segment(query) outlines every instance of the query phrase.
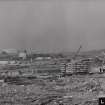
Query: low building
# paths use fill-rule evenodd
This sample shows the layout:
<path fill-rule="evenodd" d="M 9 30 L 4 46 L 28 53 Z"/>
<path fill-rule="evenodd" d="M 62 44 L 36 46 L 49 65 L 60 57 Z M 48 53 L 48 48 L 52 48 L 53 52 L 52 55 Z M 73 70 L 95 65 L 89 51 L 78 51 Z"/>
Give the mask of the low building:
<path fill-rule="evenodd" d="M 11 77 L 15 77 L 20 75 L 20 72 L 15 70 L 6 70 L 1 72 L 0 71 L 0 75 L 2 76 L 9 77 L 7 76 Z"/>
<path fill-rule="evenodd" d="M 20 75 L 19 72 L 20 71 L 9 71 L 7 74 L 8 76 L 15 77 Z"/>
<path fill-rule="evenodd" d="M 20 52 L 18 56 L 18 57 L 22 59 L 26 59 L 27 55 L 25 52 Z"/>
<path fill-rule="evenodd" d="M 62 74 L 66 72 L 66 63 L 62 62 L 60 65 L 60 69 Z"/>
<path fill-rule="evenodd" d="M 8 54 L 12 54 L 10 55 L 14 54 L 17 54 L 18 53 L 17 49 L 3 49 L 2 52 L 4 52 Z"/>
<path fill-rule="evenodd" d="M 9 64 L 16 64 L 16 61 L 14 59 L 13 61 L 9 61 Z"/>
<path fill-rule="evenodd" d="M 101 72 L 101 66 L 97 67 L 93 67 L 93 65 L 90 70 L 90 73 L 97 73 Z"/>
<path fill-rule="evenodd" d="M 53 58 L 49 57 L 43 57 L 39 56 L 41 57 L 36 57 L 36 60 L 51 60 Z"/>
<path fill-rule="evenodd" d="M 43 57 L 37 57 L 36 60 L 43 60 Z"/>
<path fill-rule="evenodd" d="M 85 72 L 89 72 L 91 63 L 93 61 L 89 58 L 85 58 L 87 59 L 73 60 L 69 61 L 71 62 L 63 63 L 61 65 L 61 72 L 65 72 L 69 74 L 70 73 L 80 73 L 78 72 L 82 73 Z"/>
<path fill-rule="evenodd" d="M 0 61 L 0 65 L 4 65 L 9 64 L 9 61 Z"/>

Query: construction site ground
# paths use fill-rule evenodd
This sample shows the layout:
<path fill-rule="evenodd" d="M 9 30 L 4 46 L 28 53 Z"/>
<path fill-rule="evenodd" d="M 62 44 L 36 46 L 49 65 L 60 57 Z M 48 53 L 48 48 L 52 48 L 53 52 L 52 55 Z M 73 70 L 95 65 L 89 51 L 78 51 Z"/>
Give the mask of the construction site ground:
<path fill-rule="evenodd" d="M 33 79 L 34 83 L 33 81 L 32 84 L 22 85 L 17 85 L 13 83 L 14 84 L 2 83 L 0 85 L 0 105 L 98 105 L 98 98 L 100 97 L 104 97 L 105 95 L 105 78 L 104 74 L 95 74 L 89 75 L 75 75 L 64 77 L 54 80 L 50 81 L 49 79 Z"/>

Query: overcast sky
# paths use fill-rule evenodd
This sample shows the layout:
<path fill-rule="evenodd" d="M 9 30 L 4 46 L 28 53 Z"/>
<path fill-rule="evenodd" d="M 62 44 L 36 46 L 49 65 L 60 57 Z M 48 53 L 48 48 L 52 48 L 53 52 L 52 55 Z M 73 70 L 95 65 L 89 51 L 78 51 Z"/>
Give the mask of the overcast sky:
<path fill-rule="evenodd" d="M 105 48 L 105 1 L 103 0 L 51 0 L 39 0 L 24 1 L 18 0 L 20 1 L 15 1 L 9 0 L 11 1 L 0 1 L 0 48 L 26 48 L 30 47 L 38 51 L 50 52 L 69 51 L 76 51 L 80 45 L 80 43 L 83 47 L 82 51 L 83 50 L 101 49 Z"/>

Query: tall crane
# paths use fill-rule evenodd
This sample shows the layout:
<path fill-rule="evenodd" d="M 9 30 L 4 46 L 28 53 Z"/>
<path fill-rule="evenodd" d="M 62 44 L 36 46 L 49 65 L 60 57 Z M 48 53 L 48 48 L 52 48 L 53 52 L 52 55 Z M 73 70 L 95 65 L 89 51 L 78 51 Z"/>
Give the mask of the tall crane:
<path fill-rule="evenodd" d="M 82 45 L 80 45 L 79 49 L 78 49 L 73 58 L 73 59 L 77 59 L 75 58 L 79 55 L 78 54 L 80 51 L 82 47 Z"/>
<path fill-rule="evenodd" d="M 80 51 L 82 47 L 81 44 L 79 48 L 80 49 L 78 49 L 73 57 L 70 61 L 69 60 L 67 64 L 66 62 L 63 66 L 62 71 L 64 71 L 63 74 L 65 72 L 66 74 L 67 72 L 72 74 L 74 71 L 74 65 L 77 61 L 76 58 L 78 55 L 78 54 Z"/>
<path fill-rule="evenodd" d="M 30 48 L 30 53 L 31 57 L 30 61 L 32 62 L 33 61 L 32 56 L 32 48 Z"/>

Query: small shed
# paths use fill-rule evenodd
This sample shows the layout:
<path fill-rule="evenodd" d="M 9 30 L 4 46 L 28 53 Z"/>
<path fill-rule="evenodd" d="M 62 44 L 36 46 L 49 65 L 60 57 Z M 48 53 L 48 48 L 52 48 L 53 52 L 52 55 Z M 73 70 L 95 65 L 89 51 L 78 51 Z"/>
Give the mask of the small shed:
<path fill-rule="evenodd" d="M 19 54 L 19 58 L 26 59 L 27 54 L 24 52 L 20 52 Z"/>

